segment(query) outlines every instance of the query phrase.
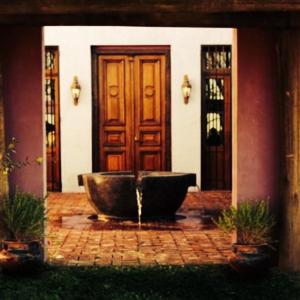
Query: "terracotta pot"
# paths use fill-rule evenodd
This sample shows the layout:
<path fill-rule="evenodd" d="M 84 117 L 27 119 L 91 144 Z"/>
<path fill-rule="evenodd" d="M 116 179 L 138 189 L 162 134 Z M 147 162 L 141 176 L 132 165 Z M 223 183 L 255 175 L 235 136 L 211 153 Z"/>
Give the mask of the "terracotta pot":
<path fill-rule="evenodd" d="M 232 268 L 240 274 L 247 277 L 261 276 L 267 273 L 271 266 L 271 259 L 268 245 L 264 244 L 258 245 L 246 245 L 232 244 L 233 251 L 233 255 L 229 258 L 229 263 Z"/>
<path fill-rule="evenodd" d="M 41 244 L 37 241 L 30 241 L 26 242 L 18 241 L 11 241 L 5 240 L 1 241 L 0 264 L 3 272 L 13 274 L 25 274 L 35 272 L 42 262 L 43 257 Z"/>

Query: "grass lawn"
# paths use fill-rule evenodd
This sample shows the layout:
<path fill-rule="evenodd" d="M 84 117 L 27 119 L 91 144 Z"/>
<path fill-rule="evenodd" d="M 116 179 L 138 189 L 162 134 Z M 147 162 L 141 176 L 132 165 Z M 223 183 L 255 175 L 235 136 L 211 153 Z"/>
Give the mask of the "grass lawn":
<path fill-rule="evenodd" d="M 264 278 L 248 280 L 242 279 L 225 265 L 202 265 L 198 266 L 172 267 L 168 266 L 142 267 L 74 267 L 46 266 L 41 273 L 32 277 L 14 277 L 0 274 L 0 299 L 26 300 L 60 299 L 153 299 L 206 299 L 210 300 L 217 299 L 241 299 L 245 300 L 266 299 L 280 299 L 295 300 L 300 299 L 300 276 L 273 270 Z"/>

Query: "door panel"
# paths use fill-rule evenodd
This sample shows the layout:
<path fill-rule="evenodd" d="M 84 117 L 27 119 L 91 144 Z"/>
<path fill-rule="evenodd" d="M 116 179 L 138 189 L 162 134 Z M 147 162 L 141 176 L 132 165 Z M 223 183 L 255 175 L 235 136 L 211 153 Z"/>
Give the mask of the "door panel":
<path fill-rule="evenodd" d="M 161 94 L 161 86 L 165 83 L 162 82 L 161 65 L 160 63 L 163 57 L 155 57 L 152 56 L 148 57 L 135 57 L 135 65 L 136 99 L 137 109 L 139 113 L 139 117 L 138 121 L 139 125 L 161 125 L 161 104 L 164 100 Z"/>
<path fill-rule="evenodd" d="M 105 170 L 110 171 L 117 171 L 124 170 L 126 167 L 125 163 L 126 161 L 126 152 L 124 151 L 120 151 L 118 152 L 114 151 L 106 150 L 104 156 L 105 154 L 104 162 L 105 160 Z"/>
<path fill-rule="evenodd" d="M 161 144 L 161 136 L 160 132 L 156 131 L 148 131 L 140 130 L 140 145 L 143 146 L 160 146 Z"/>
<path fill-rule="evenodd" d="M 103 91 L 104 107 L 106 108 L 104 118 L 104 125 L 113 125 L 111 124 L 120 125 L 125 125 L 125 100 L 126 102 L 125 93 L 125 71 L 126 61 L 123 59 L 117 60 L 113 60 L 103 59 L 103 66 L 105 73 L 106 77 L 103 86 Z"/>
<path fill-rule="evenodd" d="M 166 80 L 165 76 L 166 72 L 165 60 L 165 56 L 161 55 L 150 55 L 148 56 L 139 56 L 135 57 L 135 105 L 136 103 L 135 112 L 135 159 L 136 169 L 149 171 L 156 170 L 165 170 L 165 132 L 166 128 L 165 107 L 166 96 L 165 91 Z"/>
<path fill-rule="evenodd" d="M 156 151 L 150 151 L 152 152 L 145 150 L 140 150 L 139 155 L 139 170 L 154 171 L 160 170 L 162 169 L 161 166 L 162 166 L 161 161 L 161 152 L 160 150 Z"/>
<path fill-rule="evenodd" d="M 99 166 L 98 170 L 102 171 L 141 170 L 166 170 L 170 168 L 168 164 L 170 157 L 169 148 L 167 149 L 166 137 L 170 130 L 169 123 L 167 96 L 167 88 L 168 90 L 166 54 L 141 54 L 135 53 L 114 55 L 116 54 L 107 54 L 97 55 L 97 72 L 98 76 L 97 83 L 98 87 L 97 94 L 97 126 L 93 126 L 98 129 L 98 139 L 93 145 L 98 145 L 96 154 L 98 158 Z"/>
<path fill-rule="evenodd" d="M 129 135 L 131 126 L 130 88 L 127 84 L 129 72 L 129 64 L 127 56 L 115 56 L 105 55 L 103 56 L 99 56 L 99 78 L 100 104 L 99 108 L 100 124 L 100 134 L 99 138 L 100 142 L 100 147 L 99 151 L 100 159 L 100 169 L 109 171 L 128 170 L 131 168 L 131 148 Z"/>

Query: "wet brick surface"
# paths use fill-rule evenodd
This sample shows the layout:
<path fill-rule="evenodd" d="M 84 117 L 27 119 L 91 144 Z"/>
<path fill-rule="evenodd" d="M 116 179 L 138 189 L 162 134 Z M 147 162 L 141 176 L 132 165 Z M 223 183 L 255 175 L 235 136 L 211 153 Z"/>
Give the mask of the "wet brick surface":
<path fill-rule="evenodd" d="M 83 193 L 50 193 L 47 199 L 48 212 L 47 237 L 47 255 L 50 262 L 69 265 L 154 265 L 160 264 L 177 265 L 211 263 L 225 263 L 231 252 L 231 237 L 219 231 L 211 221 L 211 217 L 216 217 L 221 209 L 229 207 L 231 203 L 231 192 L 194 192 L 188 194 L 182 206 L 174 219 L 160 220 L 143 220 L 141 227 L 133 220 L 112 220 L 98 215 L 98 219 L 89 217 L 96 214 Z"/>

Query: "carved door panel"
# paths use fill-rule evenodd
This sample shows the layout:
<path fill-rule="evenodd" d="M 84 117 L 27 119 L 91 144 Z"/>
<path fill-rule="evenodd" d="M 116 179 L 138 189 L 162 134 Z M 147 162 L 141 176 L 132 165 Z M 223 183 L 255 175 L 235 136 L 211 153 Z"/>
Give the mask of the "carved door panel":
<path fill-rule="evenodd" d="M 131 141 L 131 104 L 130 73 L 130 68 L 129 61 L 127 56 L 112 56 L 99 56 L 99 81 L 100 103 L 99 107 L 100 123 L 100 149 L 99 153 L 100 157 L 100 170 L 111 171 L 126 170 L 130 170 L 132 166 L 131 157 L 132 156 Z"/>
<path fill-rule="evenodd" d="M 154 55 L 98 55 L 98 76 L 99 122 L 98 126 L 99 130 L 99 165 L 101 171 L 142 170 L 167 170 L 168 168 L 166 157 L 166 133 L 167 129 L 166 108 L 166 57 L 163 55 Z"/>
<path fill-rule="evenodd" d="M 165 162 L 166 120 L 165 105 L 164 105 L 166 98 L 165 86 L 166 82 L 165 74 L 165 57 L 161 55 L 149 56 L 139 56 L 135 57 L 135 70 L 134 74 L 135 78 L 135 149 L 135 165 L 137 170 L 145 170 L 149 171 L 160 170 L 165 170 Z"/>

